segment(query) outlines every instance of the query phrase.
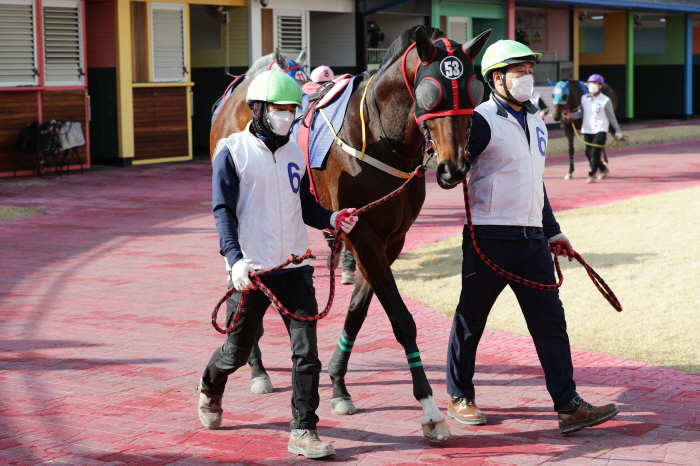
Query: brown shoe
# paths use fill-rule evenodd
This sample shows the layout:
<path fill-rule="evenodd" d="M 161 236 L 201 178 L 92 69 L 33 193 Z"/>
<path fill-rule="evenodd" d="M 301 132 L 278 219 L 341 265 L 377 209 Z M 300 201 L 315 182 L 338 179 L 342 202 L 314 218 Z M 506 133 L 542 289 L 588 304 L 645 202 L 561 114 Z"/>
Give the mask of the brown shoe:
<path fill-rule="evenodd" d="M 220 427 L 222 422 L 222 416 L 223 412 L 222 405 L 222 395 L 217 396 L 209 394 L 201 389 L 201 383 L 196 388 L 199 393 L 198 412 L 202 425 L 208 429 L 216 429 Z"/>
<path fill-rule="evenodd" d="M 569 404 L 566 408 L 558 412 L 558 418 L 560 433 L 564 435 L 576 432 L 584 428 L 599 425 L 611 419 L 619 413 L 619 408 L 614 404 L 608 404 L 604 406 L 594 406 L 585 402 L 580 396 L 576 396 Z"/>
<path fill-rule="evenodd" d="M 463 424 L 472 425 L 484 425 L 487 423 L 485 414 L 476 406 L 475 401 L 464 398 L 456 398 L 452 397 L 449 402 L 447 411 L 448 415 Z"/>
<path fill-rule="evenodd" d="M 288 452 L 293 454 L 300 455 L 313 459 L 322 458 L 334 455 L 335 451 L 333 445 L 329 443 L 322 442 L 318 435 L 316 430 L 300 429 L 292 429 L 288 445 Z"/>

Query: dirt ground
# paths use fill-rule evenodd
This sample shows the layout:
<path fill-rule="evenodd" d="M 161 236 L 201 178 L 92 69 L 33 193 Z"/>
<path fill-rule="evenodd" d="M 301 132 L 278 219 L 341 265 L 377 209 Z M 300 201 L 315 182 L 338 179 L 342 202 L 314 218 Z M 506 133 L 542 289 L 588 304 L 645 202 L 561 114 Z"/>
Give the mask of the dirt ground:
<path fill-rule="evenodd" d="M 623 313 L 617 313 L 599 293 L 579 263 L 563 262 L 564 283 L 559 294 L 566 310 L 570 340 L 573 347 L 700 374 L 700 260 L 693 249 L 698 243 L 700 227 L 700 187 L 635 198 L 602 206 L 568 211 L 557 215 L 558 221 L 575 248 L 612 288 L 623 305 Z M 401 293 L 413 299 L 421 301 L 447 315 L 453 315 L 460 294 L 461 235 L 427 245 L 396 260 L 393 269 Z M 524 335 L 529 334 L 513 293 L 508 287 L 495 303 L 486 327 Z"/>
<path fill-rule="evenodd" d="M 622 133 L 628 137 L 620 143 L 621 147 L 632 147 L 644 145 L 652 145 L 687 140 L 700 139 L 700 125 L 686 125 L 639 129 L 640 130 L 625 130 L 622 124 Z M 568 140 L 565 138 L 555 138 L 549 140 L 547 148 L 547 154 L 553 154 L 568 153 Z M 585 148 L 584 144 L 574 136 L 574 147 L 576 152 L 584 152 Z M 614 145 L 606 150 L 617 151 L 618 147 Z M 612 136 L 608 135 L 608 143 L 612 141 Z"/>

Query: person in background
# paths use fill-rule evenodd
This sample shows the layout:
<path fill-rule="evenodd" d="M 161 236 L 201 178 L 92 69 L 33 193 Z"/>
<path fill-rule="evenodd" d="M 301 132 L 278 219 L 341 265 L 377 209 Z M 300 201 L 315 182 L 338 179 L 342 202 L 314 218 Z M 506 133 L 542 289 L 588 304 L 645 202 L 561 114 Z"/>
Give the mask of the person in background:
<path fill-rule="evenodd" d="M 313 82 L 321 84 L 326 82 L 333 81 L 335 77 L 334 73 L 330 67 L 324 65 L 318 67 L 313 70 L 310 77 Z"/>
<path fill-rule="evenodd" d="M 589 94 L 584 95 L 581 100 L 581 109 L 573 114 L 567 113 L 563 115 L 566 120 L 583 118 L 581 132 L 586 143 L 595 145 L 586 145 L 586 154 L 590 162 L 590 169 L 587 183 L 592 183 L 596 181 L 596 173 L 598 180 L 604 180 L 609 173 L 609 168 L 601 161 L 602 146 L 606 145 L 608 127 L 612 126 L 617 140 L 622 139 L 622 133 L 618 124 L 610 98 L 601 92 L 604 82 L 603 76 L 594 73 L 588 79 Z"/>

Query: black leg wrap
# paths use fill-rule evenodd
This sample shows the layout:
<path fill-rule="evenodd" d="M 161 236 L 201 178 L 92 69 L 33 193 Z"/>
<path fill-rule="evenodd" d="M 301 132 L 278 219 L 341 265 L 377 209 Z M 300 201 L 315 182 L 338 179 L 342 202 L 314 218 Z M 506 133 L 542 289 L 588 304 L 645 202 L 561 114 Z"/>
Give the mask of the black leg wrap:
<path fill-rule="evenodd" d="M 433 395 L 432 389 L 429 383 L 423 367 L 421 366 L 410 368 L 413 382 L 413 393 L 416 400 L 421 400 Z"/>
<path fill-rule="evenodd" d="M 331 377 L 333 385 L 333 398 L 349 398 L 350 396 L 346 388 L 345 383 L 343 378 L 335 378 Z"/>
<path fill-rule="evenodd" d="M 251 379 L 254 379 L 258 377 L 266 376 L 267 374 L 265 369 L 261 360 L 253 360 L 249 359 L 248 362 L 251 368 Z"/>
<path fill-rule="evenodd" d="M 354 341 L 350 339 L 344 329 L 342 332 L 334 353 L 328 365 L 328 372 L 330 376 L 336 379 L 342 379 L 346 375 L 350 356 Z"/>

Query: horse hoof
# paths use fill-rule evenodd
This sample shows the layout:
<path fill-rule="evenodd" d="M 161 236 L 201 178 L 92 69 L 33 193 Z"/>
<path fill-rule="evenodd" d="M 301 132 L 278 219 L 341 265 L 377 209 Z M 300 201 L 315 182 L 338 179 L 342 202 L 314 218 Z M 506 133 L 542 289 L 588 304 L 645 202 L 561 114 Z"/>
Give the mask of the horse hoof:
<path fill-rule="evenodd" d="M 451 435 L 449 428 L 445 419 L 443 419 L 426 423 L 422 423 L 422 428 L 424 437 L 431 441 L 444 441 L 448 439 Z"/>
<path fill-rule="evenodd" d="M 357 409 L 350 398 L 342 397 L 344 398 L 335 398 L 331 400 L 332 413 L 338 415 L 351 415 L 357 413 Z"/>
<path fill-rule="evenodd" d="M 264 376 L 253 378 L 251 381 L 251 392 L 258 394 L 267 394 L 273 392 L 273 387 L 270 380 L 269 376 L 265 375 Z"/>

